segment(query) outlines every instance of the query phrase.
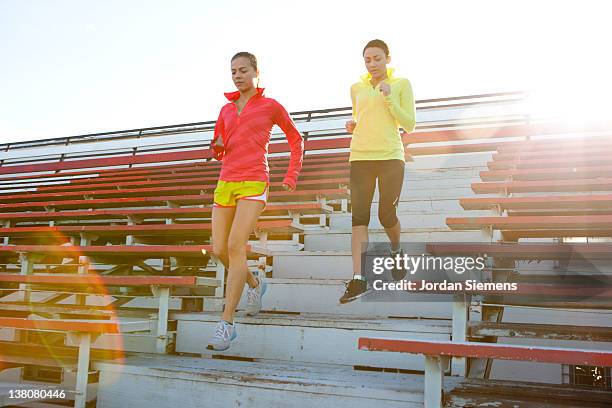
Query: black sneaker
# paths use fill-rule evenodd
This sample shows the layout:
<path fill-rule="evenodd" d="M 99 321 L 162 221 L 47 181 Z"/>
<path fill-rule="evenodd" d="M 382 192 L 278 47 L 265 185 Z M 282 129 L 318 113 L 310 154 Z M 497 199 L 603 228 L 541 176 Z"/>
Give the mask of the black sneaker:
<path fill-rule="evenodd" d="M 401 280 L 405 277 L 407 272 L 406 269 L 393 267 L 391 270 L 391 275 L 393 280 L 395 281 L 399 281 Z M 389 256 L 393 258 L 394 260 L 397 255 L 398 255 L 402 258 L 404 257 L 404 253 L 402 249 L 398 250 L 400 251 L 394 253 L 393 251 L 390 251 Z"/>
<path fill-rule="evenodd" d="M 368 291 L 367 281 L 360 279 L 353 279 L 347 282 L 345 292 L 339 300 L 340 303 L 343 304 L 350 302 L 360 297 Z"/>

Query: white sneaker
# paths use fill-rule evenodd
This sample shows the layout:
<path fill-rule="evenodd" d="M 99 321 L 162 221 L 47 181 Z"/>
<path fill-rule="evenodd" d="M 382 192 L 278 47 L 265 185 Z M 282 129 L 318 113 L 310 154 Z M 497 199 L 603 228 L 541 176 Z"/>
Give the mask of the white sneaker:
<path fill-rule="evenodd" d="M 215 334 L 208 344 L 207 349 L 212 350 L 219 351 L 223 351 L 228 349 L 232 340 L 236 339 L 237 335 L 236 330 L 234 325 L 227 322 L 223 320 L 220 320 L 215 330 Z"/>
<path fill-rule="evenodd" d="M 247 299 L 246 314 L 249 316 L 253 316 L 259 313 L 262 307 L 262 298 L 265 293 L 267 288 L 267 284 L 263 276 L 258 275 L 256 278 L 259 283 L 257 287 L 253 288 L 249 287 L 247 291 Z"/>

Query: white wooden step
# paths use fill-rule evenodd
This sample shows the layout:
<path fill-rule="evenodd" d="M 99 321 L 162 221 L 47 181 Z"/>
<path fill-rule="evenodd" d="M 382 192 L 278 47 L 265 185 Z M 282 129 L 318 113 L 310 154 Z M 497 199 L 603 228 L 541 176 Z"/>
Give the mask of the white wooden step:
<path fill-rule="evenodd" d="M 449 229 L 446 223 L 447 217 L 481 217 L 494 215 L 489 211 L 471 211 L 459 210 L 459 211 L 439 213 L 423 213 L 419 214 L 409 213 L 399 211 L 397 214 L 402 229 L 412 229 L 416 228 L 423 229 L 427 228 L 434 229 Z M 352 228 L 352 213 L 345 213 L 343 214 L 335 214 L 331 215 L 329 221 L 330 231 L 338 229 Z M 370 215 L 370 222 L 369 227 L 373 229 L 382 229 L 383 227 L 378 218 L 377 210 L 373 210 Z"/>
<path fill-rule="evenodd" d="M 428 170 L 432 171 L 447 170 L 466 170 L 468 171 L 473 168 L 486 167 L 486 162 L 492 159 L 492 152 L 474 152 L 474 153 L 438 155 L 417 156 L 413 157 L 414 161 L 407 163 L 407 169 L 412 170 Z M 420 147 L 430 144 L 419 144 Z M 434 145 L 438 143 L 433 143 L 430 145 Z"/>
<path fill-rule="evenodd" d="M 273 252 L 273 278 L 294 279 L 350 279 L 352 275 L 352 257 L 350 251 L 301 251 L 297 252 Z"/>
<path fill-rule="evenodd" d="M 401 234 L 401 242 L 418 242 L 422 243 L 431 242 L 489 242 L 490 238 L 482 231 L 453 231 L 445 227 L 443 228 L 403 228 Z M 351 228 L 344 228 L 325 231 L 307 231 L 304 235 L 304 251 L 350 251 L 351 245 Z M 369 229 L 369 238 L 370 242 L 388 242 L 388 238 L 383 229 Z"/>
<path fill-rule="evenodd" d="M 436 199 L 438 200 L 423 199 L 399 200 L 397 209 L 398 213 L 413 214 L 448 214 L 465 213 L 467 212 L 460 206 L 458 198 L 453 198 L 449 199 Z M 377 201 L 373 201 L 371 209 L 371 214 L 377 214 L 379 202 Z"/>
<path fill-rule="evenodd" d="M 97 408 L 113 408 L 123 406 L 138 408 L 165 408 L 173 406 L 184 408 L 224 408 L 228 407 L 275 408 L 297 407 L 304 408 L 369 408 L 377 405 L 392 408 L 423 407 L 423 376 L 416 374 L 403 374 L 356 371 L 351 367 L 326 364 L 310 364 L 290 362 L 249 362 L 176 356 L 141 355 L 129 358 L 124 362 L 94 362 L 94 368 L 100 370 Z M 458 380 L 451 378 L 446 382 L 447 387 L 453 387 Z"/>
<path fill-rule="evenodd" d="M 392 293 L 393 301 L 372 300 L 375 293 L 367 294 L 352 302 L 345 304 L 340 304 L 339 299 L 345 291 L 345 283 L 349 278 L 344 280 L 332 279 L 281 279 L 273 278 L 267 280 L 268 285 L 266 294 L 263 298 L 263 310 L 273 312 L 310 313 L 344 315 L 367 317 L 389 317 L 451 319 L 451 307 L 450 296 L 448 301 L 427 301 L 437 295 L 400 293 Z M 246 303 L 246 289 L 237 309 L 244 310 Z"/>
<path fill-rule="evenodd" d="M 357 347 L 358 337 L 399 338 L 421 340 L 450 340 L 450 320 L 372 319 L 356 317 L 325 315 L 276 315 L 260 314 L 255 317 L 240 315 L 236 316 L 235 323 L 238 336 L 232 343 L 230 349 L 221 353 L 206 350 L 207 340 L 213 336 L 220 315 L 207 313 L 177 313 L 172 316 L 177 319 L 177 338 L 176 351 L 206 355 L 219 354 L 257 359 L 274 359 L 315 363 L 327 363 L 386 368 L 415 370 L 424 371 L 424 357 L 417 355 L 403 355 L 400 359 L 397 353 L 375 353 L 359 351 Z"/>

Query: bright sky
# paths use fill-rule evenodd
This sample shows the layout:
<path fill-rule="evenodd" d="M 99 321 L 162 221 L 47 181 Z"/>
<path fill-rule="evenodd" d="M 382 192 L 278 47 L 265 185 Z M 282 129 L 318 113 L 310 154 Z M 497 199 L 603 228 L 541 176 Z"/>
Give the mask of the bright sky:
<path fill-rule="evenodd" d="M 570 114 L 592 108 L 593 98 L 609 105 L 612 66 L 609 41 L 612 37 L 606 1 L 401 1 L 311 0 L 298 2 L 246 0 L 221 1 L 185 0 L 0 0 L 0 143 L 215 119 L 224 100 L 223 91 L 234 90 L 230 75 L 230 58 L 235 52 L 246 50 L 258 55 L 262 86 L 290 111 L 350 106 L 349 87 L 365 70 L 360 52 L 368 39 L 381 38 L 389 44 L 396 73 L 410 79 L 417 99 L 514 90 L 547 89 L 550 103 Z"/>

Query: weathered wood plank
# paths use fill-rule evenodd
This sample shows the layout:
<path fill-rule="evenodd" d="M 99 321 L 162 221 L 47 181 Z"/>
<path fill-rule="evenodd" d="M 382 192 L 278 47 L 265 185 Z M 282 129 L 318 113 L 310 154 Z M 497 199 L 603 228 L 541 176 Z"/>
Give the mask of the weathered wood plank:
<path fill-rule="evenodd" d="M 512 408 L 516 407 L 541 408 L 606 408 L 612 406 L 612 390 L 564 385 L 553 385 L 513 381 L 488 380 L 476 379 L 466 379 L 454 388 L 447 396 L 445 407 L 451 408 L 460 407 L 489 407 Z"/>
<path fill-rule="evenodd" d="M 213 359 L 202 359 L 174 356 L 164 356 L 160 359 L 140 355 L 134 358 L 128 358 L 124 364 L 111 362 L 94 362 L 94 368 L 100 370 L 100 386 L 98 396 L 98 408 L 121 406 L 160 408 L 179 404 L 185 408 L 202 407 L 202 395 L 215 395 L 206 399 L 207 407 L 239 406 L 284 408 L 288 406 L 314 408 L 370 408 L 374 406 L 414 408 L 423 406 L 423 375 L 355 371 L 349 366 L 274 361 L 250 362 Z M 449 378 L 449 387 L 456 385 L 457 379 Z"/>
<path fill-rule="evenodd" d="M 76 368 L 78 356 L 78 347 L 54 346 L 13 342 L 4 341 L 0 341 L 0 349 L 3 351 L 0 355 L 0 361 L 17 364 L 26 365 L 34 365 L 58 367 L 72 368 Z M 94 350 L 90 352 L 90 359 L 110 360 L 123 357 L 126 354 L 120 350 Z"/>
<path fill-rule="evenodd" d="M 397 352 L 435 356 L 481 358 L 567 364 L 604 366 L 608 367 L 612 366 L 612 352 L 608 351 L 588 349 L 530 346 L 468 342 L 432 341 L 419 341 L 395 339 L 369 338 L 360 338 L 358 345 L 360 350 Z"/>
<path fill-rule="evenodd" d="M 503 337 L 541 338 L 559 340 L 596 341 L 612 341 L 612 327 L 587 326 L 565 325 L 541 324 L 508 323 L 482 322 L 472 321 L 468 323 L 468 332 L 470 337 L 488 336 Z"/>
<path fill-rule="evenodd" d="M 315 363 L 326 363 L 398 369 L 424 370 L 424 359 L 420 356 L 403 356 L 399 359 L 396 353 L 369 353 L 359 352 L 354 346 L 360 336 L 403 337 L 426 340 L 431 339 L 447 340 L 451 337 L 449 323 L 444 321 L 423 321 L 404 319 L 386 319 L 382 321 L 375 319 L 351 319 L 340 316 L 334 319 L 332 315 L 318 317 L 286 316 L 271 316 L 245 317 L 237 316 L 235 320 L 238 336 L 228 351 L 221 353 L 206 350 L 206 340 L 212 336 L 219 318 L 218 314 L 199 314 L 199 320 L 196 316 L 181 318 L 186 315 L 173 313 L 172 317 L 178 319 L 176 351 L 206 355 L 221 355 L 258 359 L 274 359 Z"/>

